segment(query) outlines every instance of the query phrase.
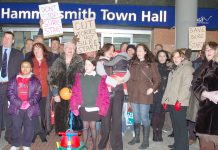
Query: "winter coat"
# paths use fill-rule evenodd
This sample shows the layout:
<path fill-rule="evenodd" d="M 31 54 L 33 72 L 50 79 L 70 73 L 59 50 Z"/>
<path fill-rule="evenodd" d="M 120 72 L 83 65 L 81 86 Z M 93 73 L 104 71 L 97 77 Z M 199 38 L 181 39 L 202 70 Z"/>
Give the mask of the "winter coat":
<path fill-rule="evenodd" d="M 201 75 L 197 79 L 194 83 L 193 85 L 193 89 L 195 94 L 200 101 L 199 105 L 199 109 L 197 114 L 196 125 L 196 131 L 197 133 L 213 135 L 218 135 L 218 104 L 213 103 L 213 102 L 208 99 L 202 99 L 201 95 L 203 91 L 217 91 L 218 89 L 218 63 L 213 61 L 210 61 L 208 65 L 203 71 Z"/>
<path fill-rule="evenodd" d="M 152 112 L 154 112 L 159 113 L 164 111 L 163 108 L 162 104 L 161 103 L 163 95 L 167 85 L 167 81 L 170 70 L 169 69 L 166 65 L 167 64 L 162 64 L 158 63 L 158 70 L 160 74 L 161 79 L 160 86 L 158 90 L 154 95 L 154 101 L 152 106 L 153 110 Z"/>
<path fill-rule="evenodd" d="M 173 105 L 175 104 L 177 100 L 181 103 L 181 106 L 188 106 L 191 93 L 190 91 L 191 83 L 193 76 L 192 74 L 194 70 L 192 67 L 192 63 L 190 61 L 186 60 L 184 60 L 174 69 L 169 73 L 167 85 L 164 95 L 162 99 L 162 104 L 165 103 L 166 103 L 169 105 Z"/>
<path fill-rule="evenodd" d="M 130 69 L 130 75 L 131 73 L 130 79 L 128 82 L 128 86 L 129 102 L 141 104 L 152 104 L 153 102 L 153 94 L 147 95 L 146 93 L 149 88 L 152 88 L 154 92 L 155 91 L 159 88 L 160 82 L 160 76 L 159 72 L 157 68 L 157 64 L 155 63 L 153 63 L 149 64 L 144 61 L 139 61 L 137 60 L 131 64 Z"/>
<path fill-rule="evenodd" d="M 196 97 L 193 91 L 193 86 L 191 88 L 191 94 L 190 99 L 189 106 L 187 110 L 187 114 L 186 118 L 191 121 L 194 122 L 196 122 L 197 112 L 199 108 L 199 102 Z M 196 69 L 194 73 L 193 72 L 193 76 L 192 85 L 193 85 L 199 76 L 200 76 L 202 72 L 208 64 L 208 61 L 204 61 L 203 59 L 201 63 L 199 59 L 195 60 L 197 61 L 193 61 L 193 68 Z"/>
<path fill-rule="evenodd" d="M 42 87 L 42 97 L 44 97 L 46 98 L 45 115 L 45 124 L 46 122 L 45 128 L 48 132 L 52 129 L 51 118 L 51 94 L 47 80 L 48 74 L 48 68 L 51 67 L 52 64 L 55 59 L 59 56 L 58 54 L 54 54 L 50 52 L 49 51 L 45 58 L 44 56 L 44 58 L 40 68 L 37 61 L 35 57 L 34 56 L 33 52 L 30 52 L 29 57 L 27 57 L 25 58 L 31 62 L 32 62 L 33 66 L 33 70 L 36 74 L 35 73 L 36 77 L 38 73 L 38 80 L 39 78 L 40 82 Z M 35 124 L 37 124 L 36 122 Z M 42 70 L 44 71 L 41 71 Z"/>
<path fill-rule="evenodd" d="M 72 58 L 68 68 L 67 68 L 65 60 L 65 55 L 63 54 L 58 58 L 57 58 L 53 64 L 49 69 L 48 82 L 51 87 L 51 88 L 56 87 L 60 90 L 64 87 L 69 87 L 71 88 L 74 83 L 76 74 L 78 72 L 83 72 L 84 66 L 83 60 L 82 57 L 76 54 Z"/>
<path fill-rule="evenodd" d="M 41 96 L 41 88 L 40 81 L 34 76 L 36 75 L 32 75 L 28 83 L 28 101 L 30 105 L 30 106 L 27 110 L 27 114 L 30 119 L 33 117 L 41 115 L 40 114 L 39 103 Z M 16 78 L 16 76 L 15 76 L 13 77 L 12 77 L 8 84 L 7 95 L 8 98 L 10 102 L 10 105 L 8 109 L 8 113 L 12 115 L 18 115 L 20 110 L 21 104 L 22 106 L 22 101 L 18 96 L 18 86 Z"/>
<path fill-rule="evenodd" d="M 110 103 L 109 92 L 108 94 L 107 86 L 105 82 L 106 78 L 106 76 L 102 76 L 99 84 L 98 87 L 93 87 L 94 89 L 98 88 L 98 96 L 96 100 L 96 107 L 99 107 L 99 115 L 106 116 L 107 114 Z M 72 88 L 72 96 L 70 102 L 71 109 L 74 113 L 74 111 L 78 111 L 78 107 L 80 104 L 81 106 L 83 102 L 82 93 L 83 92 L 81 86 L 80 78 L 80 74 L 77 74 L 76 77 L 75 82 Z M 94 77 L 93 78 L 94 80 Z"/>
<path fill-rule="evenodd" d="M 58 57 L 49 69 L 48 79 L 48 83 L 49 83 L 53 96 L 54 96 L 58 95 L 60 91 L 63 87 L 68 87 L 71 89 L 74 83 L 76 74 L 78 72 L 82 72 L 84 68 L 84 65 L 82 57 L 76 54 L 73 56 L 69 65 L 67 69 L 67 66 L 65 60 L 65 56 L 63 53 L 59 58 Z M 62 98 L 61 102 L 57 103 L 55 103 L 55 129 L 56 133 L 61 132 L 65 132 L 68 128 L 67 119 L 68 121 L 69 107 L 69 101 L 63 100 Z M 54 95 L 54 89 L 57 89 L 56 93 Z"/>

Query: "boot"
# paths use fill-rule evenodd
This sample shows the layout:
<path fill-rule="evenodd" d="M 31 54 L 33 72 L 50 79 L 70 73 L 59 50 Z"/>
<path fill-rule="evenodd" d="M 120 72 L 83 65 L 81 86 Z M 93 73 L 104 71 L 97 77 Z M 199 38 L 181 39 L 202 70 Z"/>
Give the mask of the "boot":
<path fill-rule="evenodd" d="M 153 132 L 153 141 L 155 142 L 159 141 L 158 138 L 158 131 L 156 130 L 154 131 Z"/>
<path fill-rule="evenodd" d="M 127 143 L 130 145 L 134 145 L 136 143 L 140 143 L 140 123 L 135 123 L 134 126 L 135 137 L 130 141 Z"/>
<path fill-rule="evenodd" d="M 143 139 L 142 144 L 137 148 L 141 149 L 145 149 L 149 147 L 149 138 L 150 130 L 150 126 L 147 126 L 143 125 Z"/>
<path fill-rule="evenodd" d="M 33 142 L 34 144 L 37 137 L 37 134 L 34 134 L 34 136 L 32 140 L 32 144 Z"/>
<path fill-rule="evenodd" d="M 158 141 L 162 142 L 163 141 L 162 134 L 162 130 L 159 129 L 157 132 L 157 137 Z"/>

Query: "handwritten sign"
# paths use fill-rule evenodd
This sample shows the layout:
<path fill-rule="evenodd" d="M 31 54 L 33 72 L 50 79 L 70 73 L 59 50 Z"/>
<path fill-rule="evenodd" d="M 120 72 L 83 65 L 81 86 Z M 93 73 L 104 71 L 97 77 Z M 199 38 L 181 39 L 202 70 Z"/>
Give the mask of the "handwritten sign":
<path fill-rule="evenodd" d="M 77 35 L 79 39 L 79 42 L 77 44 L 77 53 L 79 54 L 88 52 L 95 51 L 99 50 L 99 46 L 100 46 L 98 41 L 98 37 L 96 31 L 95 19 L 86 19 L 84 20 L 76 20 L 71 23 L 73 23 L 74 31 L 75 35 Z"/>
<path fill-rule="evenodd" d="M 57 36 L 63 35 L 63 31 L 61 19 L 61 14 L 60 12 L 58 3 L 56 3 L 58 2 L 54 3 L 39 5 L 39 10 L 41 19 L 43 19 L 43 27 L 42 25 L 43 30 L 43 34 L 44 38 L 56 37 Z"/>
<path fill-rule="evenodd" d="M 206 26 L 201 26 L 199 27 L 189 27 L 189 48 L 193 50 L 201 50 L 206 39 Z"/>

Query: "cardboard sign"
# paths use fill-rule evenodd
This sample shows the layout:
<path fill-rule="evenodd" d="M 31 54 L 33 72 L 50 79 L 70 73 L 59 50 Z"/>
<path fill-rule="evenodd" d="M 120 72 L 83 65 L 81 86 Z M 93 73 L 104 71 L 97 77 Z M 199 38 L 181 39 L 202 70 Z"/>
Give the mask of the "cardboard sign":
<path fill-rule="evenodd" d="M 98 37 L 96 31 L 95 19 L 86 19 L 84 20 L 76 20 L 72 22 L 73 24 L 74 31 L 75 35 L 77 35 L 79 39 L 79 42 L 77 44 L 77 54 L 85 53 L 88 52 L 95 51 L 99 50 L 99 46 L 100 46 L 98 41 Z"/>
<path fill-rule="evenodd" d="M 61 14 L 60 12 L 58 3 L 51 3 L 49 4 L 39 5 L 39 10 L 41 19 L 43 19 L 43 34 L 44 38 L 56 37 L 57 36 L 63 35 L 63 31 L 61 19 Z"/>
<path fill-rule="evenodd" d="M 189 27 L 189 48 L 193 50 L 201 50 L 206 39 L 206 26 L 201 26 L 199 27 Z"/>

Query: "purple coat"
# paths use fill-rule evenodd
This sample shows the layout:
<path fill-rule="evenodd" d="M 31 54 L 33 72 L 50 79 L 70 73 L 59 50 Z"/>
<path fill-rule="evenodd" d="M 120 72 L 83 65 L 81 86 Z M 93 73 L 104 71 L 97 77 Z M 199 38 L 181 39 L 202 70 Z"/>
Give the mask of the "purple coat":
<path fill-rule="evenodd" d="M 39 103 L 41 96 L 41 86 L 40 81 L 34 76 L 36 75 L 32 75 L 29 81 L 28 86 L 28 99 L 30 106 L 27 110 L 27 114 L 29 118 L 30 118 L 41 115 L 40 114 Z M 8 113 L 12 115 L 18 115 L 20 110 L 21 104 L 22 106 L 22 101 L 18 96 L 18 86 L 16 78 L 16 76 L 15 76 L 11 78 L 8 84 L 7 95 L 10 102 L 10 105 L 8 109 Z"/>
<path fill-rule="evenodd" d="M 107 114 L 110 103 L 109 92 L 108 94 L 107 86 L 105 82 L 106 78 L 106 76 L 102 76 L 102 77 L 99 84 L 98 89 L 98 96 L 96 100 L 96 107 L 99 107 L 99 115 L 106 116 Z M 72 96 L 70 101 L 71 111 L 73 112 L 78 111 L 78 106 L 82 104 L 83 102 L 81 86 L 80 79 L 80 74 L 76 74 L 76 77 L 75 82 L 72 88 Z M 95 87 L 94 87 L 92 88 L 97 88 Z"/>

